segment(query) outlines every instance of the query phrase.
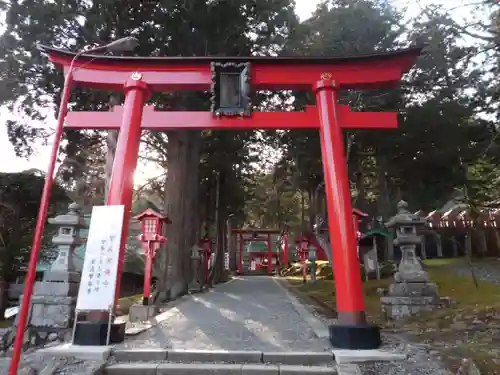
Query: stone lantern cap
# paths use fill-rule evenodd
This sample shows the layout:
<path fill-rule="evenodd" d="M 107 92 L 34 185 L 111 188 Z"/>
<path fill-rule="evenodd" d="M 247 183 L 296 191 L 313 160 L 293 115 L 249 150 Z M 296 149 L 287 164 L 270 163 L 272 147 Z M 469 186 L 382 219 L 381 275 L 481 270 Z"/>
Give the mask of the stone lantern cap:
<path fill-rule="evenodd" d="M 427 220 L 418 215 L 411 213 L 408 209 L 408 203 L 402 199 L 397 205 L 398 210 L 397 214 L 390 218 L 385 224 L 386 227 L 391 228 L 403 226 L 424 226 L 427 224 Z"/>
<path fill-rule="evenodd" d="M 200 257 L 200 252 L 204 250 L 199 246 L 195 244 L 191 248 L 191 259 L 199 259 Z"/>
<path fill-rule="evenodd" d="M 85 224 L 84 218 L 81 214 L 81 206 L 74 202 L 68 205 L 68 212 L 65 214 L 59 215 L 53 218 L 48 219 L 49 224 L 59 226 L 71 226 L 75 228 L 83 228 L 87 227 L 86 222 Z"/>

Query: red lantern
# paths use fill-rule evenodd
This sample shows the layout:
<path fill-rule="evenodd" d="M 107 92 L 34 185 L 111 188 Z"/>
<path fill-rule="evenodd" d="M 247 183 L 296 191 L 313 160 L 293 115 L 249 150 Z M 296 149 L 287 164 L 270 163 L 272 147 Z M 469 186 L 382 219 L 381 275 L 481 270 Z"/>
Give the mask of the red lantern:
<path fill-rule="evenodd" d="M 144 251 L 146 260 L 145 265 L 144 286 L 143 301 L 143 305 L 148 305 L 151 291 L 152 261 L 161 244 L 167 242 L 167 238 L 162 235 L 164 224 L 172 224 L 169 218 L 160 214 L 149 208 L 133 218 L 141 222 L 141 234 L 136 237 L 142 244 Z"/>
<path fill-rule="evenodd" d="M 207 238 L 202 238 L 199 243 L 200 249 L 200 256 L 203 261 L 204 266 L 205 270 L 205 283 L 208 284 L 209 274 L 209 262 L 213 253 L 213 241 Z"/>
<path fill-rule="evenodd" d="M 307 277 L 307 261 L 309 253 L 309 249 L 310 243 L 308 238 L 304 236 L 303 236 L 300 241 L 299 256 L 302 263 L 303 271 L 303 281 L 305 284 Z"/>
<path fill-rule="evenodd" d="M 305 259 L 307 259 L 307 257 L 309 250 L 309 240 L 305 237 L 303 237 L 300 241 L 299 255 L 302 262 Z"/>
<path fill-rule="evenodd" d="M 288 230 L 285 230 L 284 234 L 283 232 L 282 243 L 282 263 L 285 265 L 289 264 L 288 263 L 288 257 L 289 239 L 289 235 Z"/>
<path fill-rule="evenodd" d="M 352 213 L 354 227 L 357 238 L 359 240 L 360 237 L 359 228 L 360 221 L 364 218 L 368 216 L 368 214 L 361 211 L 359 209 L 353 208 Z"/>

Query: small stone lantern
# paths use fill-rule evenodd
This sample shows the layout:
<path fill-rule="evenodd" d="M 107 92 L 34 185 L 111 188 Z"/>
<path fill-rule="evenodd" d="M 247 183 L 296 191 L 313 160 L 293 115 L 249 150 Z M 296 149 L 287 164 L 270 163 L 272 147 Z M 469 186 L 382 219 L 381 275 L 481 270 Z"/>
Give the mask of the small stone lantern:
<path fill-rule="evenodd" d="M 33 296 L 31 301 L 32 307 L 29 319 L 29 336 L 33 336 L 40 340 L 47 340 L 50 333 L 56 333 L 60 339 L 70 332 L 74 318 L 80 278 L 80 272 L 75 269 L 73 259 L 75 249 L 84 242 L 79 235 L 80 229 L 85 228 L 86 224 L 79 205 L 75 203 L 70 203 L 67 213 L 48 219 L 49 224 L 56 229 L 56 234 L 51 238 L 57 254 L 48 271 L 44 272 L 43 280 L 35 283 Z"/>
<path fill-rule="evenodd" d="M 394 216 L 386 223 L 386 227 L 395 229 L 396 238 L 393 242 L 395 246 L 399 247 L 401 251 L 401 259 L 398 271 L 395 276 L 396 280 L 416 280 L 425 281 L 429 279 L 427 273 L 423 270 L 421 260 L 416 254 L 416 249 L 417 245 L 421 245 L 421 241 L 420 232 L 425 228 L 427 221 L 423 218 L 408 211 L 408 204 L 404 201 L 400 201 L 397 206 L 398 213 Z"/>
<path fill-rule="evenodd" d="M 75 273 L 75 269 L 73 261 L 74 253 L 75 249 L 83 243 L 79 235 L 79 229 L 86 227 L 83 216 L 81 214 L 81 207 L 76 203 L 71 203 L 66 214 L 59 215 L 53 218 L 49 218 L 48 221 L 51 226 L 56 228 L 56 234 L 52 239 L 52 243 L 56 246 L 57 256 L 50 266 L 50 270 L 44 274 L 44 281 L 70 281 L 71 275 Z"/>
<path fill-rule="evenodd" d="M 398 270 L 394 276 L 394 283 L 390 285 L 388 292 L 385 296 L 381 298 L 381 302 L 389 316 L 396 319 L 404 318 L 422 311 L 429 311 L 434 309 L 439 303 L 439 301 L 436 284 L 430 281 L 428 274 L 423 268 L 421 260 L 416 254 L 416 249 L 417 245 L 421 245 L 422 238 L 419 234 L 424 228 L 426 224 L 426 219 L 409 212 L 407 202 L 401 200 L 397 206 L 399 212 L 386 223 L 386 227 L 395 229 L 396 237 L 394 241 L 394 245 L 400 248 L 402 256 Z"/>
<path fill-rule="evenodd" d="M 300 240 L 299 255 L 300 262 L 302 263 L 303 273 L 303 283 L 306 283 L 307 277 L 307 261 L 309 256 L 309 252 L 310 244 L 309 240 L 306 236 L 302 236 Z"/>
<path fill-rule="evenodd" d="M 316 253 L 316 249 L 311 247 L 309 250 L 308 255 L 308 259 L 311 265 L 310 267 L 311 279 L 313 282 L 316 281 L 316 261 L 317 257 Z"/>
<path fill-rule="evenodd" d="M 202 278 L 200 276 L 201 255 L 202 249 L 196 244 L 191 247 L 191 260 L 193 276 L 191 282 L 189 286 L 189 290 L 193 291 L 200 291 L 203 289 L 203 285 L 201 282 Z"/>

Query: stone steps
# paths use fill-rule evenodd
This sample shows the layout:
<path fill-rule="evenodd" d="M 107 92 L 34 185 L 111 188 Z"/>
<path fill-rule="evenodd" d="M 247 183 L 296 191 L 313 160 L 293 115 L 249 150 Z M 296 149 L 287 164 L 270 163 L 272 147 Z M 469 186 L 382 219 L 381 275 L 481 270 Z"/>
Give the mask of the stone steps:
<path fill-rule="evenodd" d="M 179 363 L 161 362 L 157 363 L 139 362 L 131 362 L 127 363 L 118 363 L 104 367 L 104 375 L 203 375 L 304 375 L 337 375 L 337 371 L 335 367 L 331 366 L 309 366 L 295 365 L 273 364 L 237 364 L 215 363 Z"/>
<path fill-rule="evenodd" d="M 112 359 L 117 362 L 134 362 L 157 361 L 165 361 L 177 363 L 191 363 L 195 362 L 212 363 L 232 363 L 275 364 L 298 365 L 329 365 L 334 363 L 334 357 L 333 352 L 329 351 L 321 352 L 268 352 L 245 350 L 236 350 L 232 351 L 222 350 L 190 350 L 168 349 L 116 349 L 112 351 Z"/>
<path fill-rule="evenodd" d="M 329 352 L 272 352 L 250 351 L 222 351 L 144 349 L 114 350 L 109 365 L 104 369 L 104 374 L 111 375 L 194 375 L 198 374 L 237 375 L 251 375 L 255 374 L 268 375 L 287 375 L 312 374 L 337 375 L 333 354 Z"/>

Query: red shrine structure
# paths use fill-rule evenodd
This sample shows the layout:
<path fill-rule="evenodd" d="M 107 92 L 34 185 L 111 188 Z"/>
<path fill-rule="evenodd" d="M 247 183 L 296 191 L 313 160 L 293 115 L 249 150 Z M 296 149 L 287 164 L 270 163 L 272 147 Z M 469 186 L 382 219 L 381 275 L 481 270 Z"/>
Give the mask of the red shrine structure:
<path fill-rule="evenodd" d="M 295 242 L 299 250 L 299 254 L 302 254 L 307 251 L 308 252 L 310 247 L 313 246 L 316 248 L 316 260 L 321 261 L 325 261 L 329 260 L 327 253 L 327 249 L 324 249 L 317 239 L 315 234 L 309 231 L 302 234 Z M 358 244 L 358 240 L 363 237 L 359 230 L 359 226 L 362 219 L 369 215 L 356 208 L 353 208 L 352 213 L 352 218 L 356 235 L 356 244 Z"/>
<path fill-rule="evenodd" d="M 61 102 L 52 157 L 43 194 L 24 295 L 12 362 L 18 361 L 35 277 L 34 269 L 38 257 L 56 158 L 64 126 L 71 129 L 120 130 L 106 205 L 124 205 L 125 211 L 118 276 L 122 270 L 133 189 L 133 176 L 137 161 L 142 130 L 157 131 L 184 130 L 319 129 L 320 135 L 327 203 L 329 231 L 333 256 L 338 318 L 337 324 L 329 327 L 331 343 L 336 347 L 355 349 L 372 349 L 381 345 L 380 328 L 367 323 L 359 264 L 356 252 L 356 237 L 352 216 L 352 208 L 342 130 L 355 129 L 397 128 L 397 113 L 371 112 L 354 112 L 338 100 L 341 90 L 356 89 L 378 89 L 395 87 L 403 74 L 413 66 L 422 49 L 418 47 L 378 54 L 348 57 L 228 57 L 214 56 L 192 57 L 124 57 L 77 53 L 41 45 L 40 50 L 47 54 L 51 62 L 63 70 L 66 77 Z M 255 112 L 251 102 L 253 93 L 262 90 L 312 90 L 317 104 L 298 112 Z M 67 112 L 72 86 L 125 92 L 125 103 L 108 112 Z M 153 92 L 198 91 L 211 93 L 211 111 L 157 111 L 146 103 Z M 14 375 L 16 365 L 11 365 L 10 375 Z M 108 322 L 100 321 L 99 332 Z M 120 281 L 118 277 L 116 292 L 119 296 Z M 106 49 L 106 45 L 93 50 Z"/>
<path fill-rule="evenodd" d="M 267 252 L 249 252 L 248 255 L 251 261 L 254 259 L 258 260 L 259 268 L 262 263 L 262 259 L 267 259 L 267 270 L 268 274 L 272 273 L 273 269 L 277 264 L 278 259 L 276 254 L 273 254 L 273 246 L 271 238 L 271 235 L 275 235 L 283 233 L 279 230 L 250 228 L 248 229 L 232 229 L 231 234 L 237 236 L 238 248 L 239 248 L 238 255 L 238 273 L 243 274 L 243 267 L 244 249 L 245 243 L 254 242 L 265 242 L 267 245 Z"/>

